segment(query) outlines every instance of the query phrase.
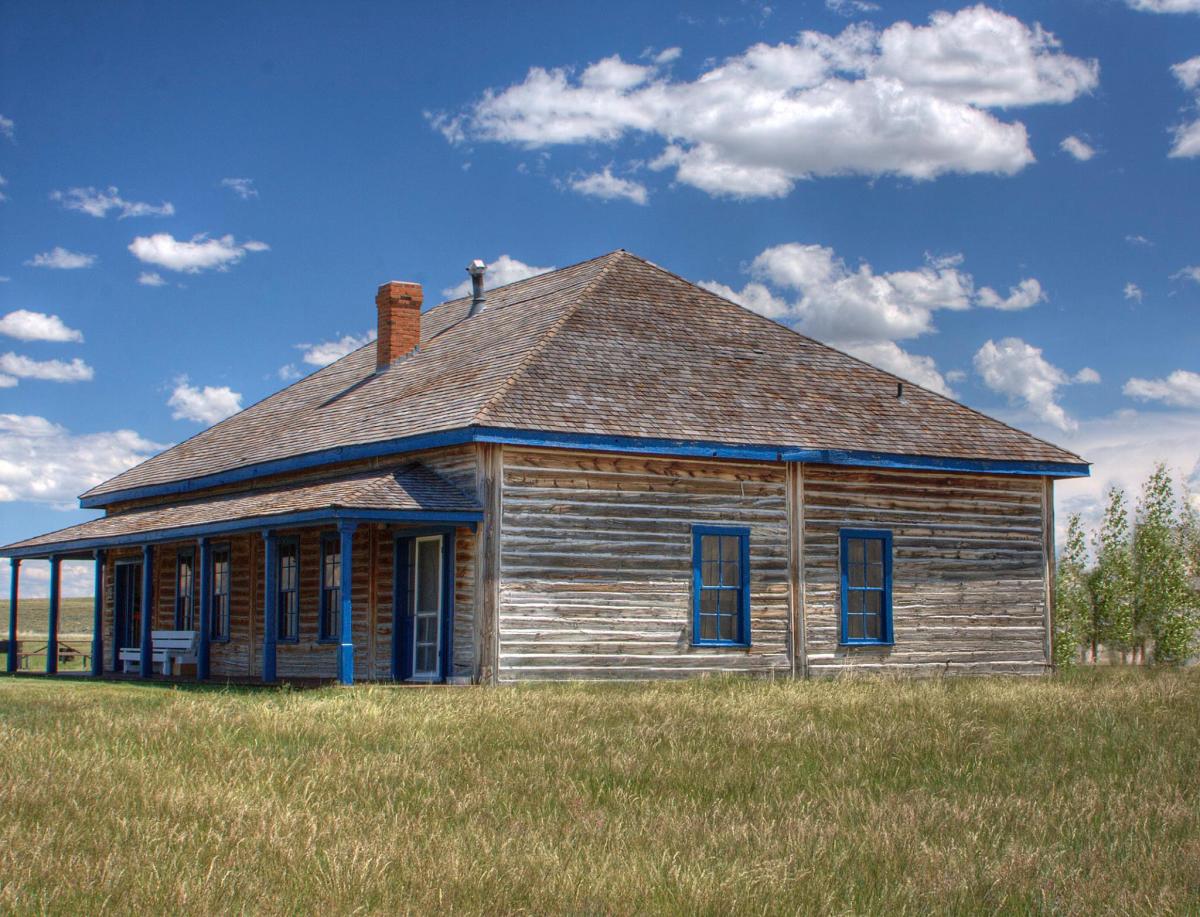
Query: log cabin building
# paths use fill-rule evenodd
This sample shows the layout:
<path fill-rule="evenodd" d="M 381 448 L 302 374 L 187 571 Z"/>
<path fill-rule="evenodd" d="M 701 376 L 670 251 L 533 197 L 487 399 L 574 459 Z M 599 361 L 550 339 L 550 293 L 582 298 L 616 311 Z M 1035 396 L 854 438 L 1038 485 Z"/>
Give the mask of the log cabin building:
<path fill-rule="evenodd" d="M 105 510 L 101 518 L 0 548 L 13 562 L 11 636 L 16 637 L 20 560 L 50 559 L 52 643 L 56 638 L 59 566 L 67 558 L 97 561 L 92 673 L 160 677 L 151 660 L 168 633 L 195 635 L 195 648 L 161 666 L 177 677 L 273 682 L 290 680 L 508 682 L 536 679 L 659 678 L 718 673 L 800 676 L 866 671 L 1036 674 L 1050 668 L 1053 579 L 1053 481 L 1089 473 L 1080 457 L 839 352 L 706 291 L 630 253 L 621 251 L 485 292 L 480 261 L 473 264 L 474 294 L 423 311 L 421 286 L 393 281 L 378 288 L 378 340 L 83 494 L 81 506 Z"/>

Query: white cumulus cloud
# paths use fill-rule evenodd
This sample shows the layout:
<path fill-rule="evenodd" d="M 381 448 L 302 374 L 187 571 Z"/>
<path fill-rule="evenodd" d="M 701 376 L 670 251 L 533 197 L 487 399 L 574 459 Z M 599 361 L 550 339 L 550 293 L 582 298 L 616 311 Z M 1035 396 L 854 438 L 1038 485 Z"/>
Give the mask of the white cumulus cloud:
<path fill-rule="evenodd" d="M 1185 279 L 1200 283 L 1200 265 L 1184 266 L 1177 272 L 1171 276 L 1171 279 Z"/>
<path fill-rule="evenodd" d="M 0 114 L 0 134 L 9 140 L 15 142 L 15 121 Z"/>
<path fill-rule="evenodd" d="M 1046 298 L 1039 282 L 1033 278 L 1022 279 L 1015 287 L 1010 287 L 1008 297 L 1002 297 L 990 287 L 984 287 L 979 290 L 977 296 L 977 303 L 984 307 L 1007 311 L 1013 311 L 1027 309 Z"/>
<path fill-rule="evenodd" d="M 303 350 L 302 358 L 304 362 L 310 365 L 319 367 L 328 365 L 376 339 L 377 333 L 374 328 L 360 336 L 346 335 L 338 339 L 312 344 L 298 344 L 297 349 Z M 281 369 L 281 378 L 298 378 L 298 373 L 294 376 L 284 376 Z"/>
<path fill-rule="evenodd" d="M 1175 158 L 1188 158 L 1200 156 L 1200 118 L 1178 125 L 1173 129 L 1174 141 L 1168 156 Z M 1193 103 L 1200 108 L 1200 55 L 1174 65 L 1171 69 L 1177 80 L 1184 89 L 1198 93 Z"/>
<path fill-rule="evenodd" d="M 1131 282 L 1127 282 L 1123 289 L 1123 294 L 1125 299 L 1131 301 L 1135 301 L 1139 303 L 1143 302 L 1144 294 L 1140 287 L 1135 283 Z"/>
<path fill-rule="evenodd" d="M 1004 298 L 987 286 L 976 291 L 973 275 L 963 270 L 963 254 L 926 255 L 925 263 L 912 269 L 878 273 L 865 261 L 851 268 L 832 248 L 816 244 L 786 243 L 763 250 L 748 267 L 752 280 L 739 290 L 713 280 L 700 283 L 706 289 L 939 393 L 954 395 L 948 379 L 937 371 L 934 359 L 908 352 L 896 342 L 935 332 L 935 315 L 938 310 L 963 311 L 976 307 L 1014 309 L 1029 308 L 1044 297 L 1040 283 L 1031 277 L 1021 281 Z"/>
<path fill-rule="evenodd" d="M 881 6 L 868 0 L 825 0 L 825 5 L 827 9 L 840 15 L 850 18 L 856 15 L 867 14 L 878 11 Z"/>
<path fill-rule="evenodd" d="M 0 333 L 20 340 L 31 341 L 70 342 L 83 342 L 83 334 L 79 331 L 68 327 L 58 316 L 22 309 L 8 313 L 0 318 Z"/>
<path fill-rule="evenodd" d="M 253 240 L 237 244 L 232 235 L 213 238 L 203 234 L 196 235 L 190 240 L 178 240 L 168 233 L 157 233 L 146 237 L 136 237 L 128 247 L 129 251 L 142 262 L 155 265 L 173 271 L 187 273 L 198 273 L 204 270 L 213 269 L 224 271 L 244 258 L 247 252 L 260 252 L 270 248 L 264 243 Z"/>
<path fill-rule="evenodd" d="M 86 434 L 72 434 L 68 429 L 45 418 L 33 415 L 0 414 L 0 501 L 33 501 L 70 509 L 78 495 L 153 455 L 166 446 L 150 441 L 129 429 Z"/>
<path fill-rule="evenodd" d="M 111 211 L 116 212 L 118 219 L 145 216 L 172 216 L 175 212 L 173 204 L 165 201 L 158 205 L 141 202 L 128 201 L 120 197 L 117 187 L 109 187 L 106 191 L 90 187 L 51 192 L 50 198 L 61 203 L 65 209 L 81 212 L 103 219 Z"/>
<path fill-rule="evenodd" d="M 1061 540 L 1069 513 L 1080 512 L 1088 522 L 1097 523 L 1101 516 L 1105 492 L 1112 486 L 1120 487 L 1131 496 L 1139 493 L 1143 483 L 1160 461 L 1166 463 L 1178 481 L 1190 484 L 1195 504 L 1200 507 L 1200 411 L 1139 411 L 1123 410 L 1108 416 L 1080 421 L 1077 429 L 1065 434 L 1055 434 L 1062 444 L 1093 463 L 1092 474 L 1087 478 L 1058 481 L 1055 485 L 1057 519 Z"/>
<path fill-rule="evenodd" d="M 163 286 L 167 283 L 159 273 L 150 271 L 140 273 L 137 279 L 137 283 L 144 286 L 157 287 Z"/>
<path fill-rule="evenodd" d="M 1014 336 L 997 341 L 989 340 L 974 355 L 974 366 L 988 388 L 1007 397 L 1011 403 L 1021 404 L 1037 419 L 1063 431 L 1077 429 L 1077 422 L 1069 416 L 1057 400 L 1059 389 L 1074 382 L 1094 383 L 1099 381 L 1099 375 L 1086 367 L 1073 378 L 1046 360 L 1041 349 Z"/>
<path fill-rule="evenodd" d="M 1060 143 L 1060 149 L 1067 153 L 1077 160 L 1082 161 L 1087 161 L 1093 158 L 1096 154 L 1095 148 L 1085 141 L 1076 136 L 1072 135 L 1063 139 Z"/>
<path fill-rule="evenodd" d="M 1122 390 L 1127 396 L 1144 401 L 1157 401 L 1175 407 L 1200 409 L 1200 373 L 1183 370 L 1176 370 L 1164 378 L 1154 379 L 1130 378 Z"/>
<path fill-rule="evenodd" d="M 625 199 L 644 206 L 648 201 L 647 188 L 638 182 L 612 175 L 611 166 L 606 166 L 602 171 L 574 177 L 568 180 L 568 184 L 571 189 L 581 194 L 606 200 Z"/>
<path fill-rule="evenodd" d="M 542 267 L 528 264 L 506 254 L 501 254 L 498 258 L 488 263 L 485 278 L 485 288 L 490 289 L 512 283 L 555 270 L 553 266 Z M 468 278 L 459 284 L 443 289 L 442 294 L 450 298 L 457 298 L 471 294 L 471 282 Z"/>
<path fill-rule="evenodd" d="M 1066 103 L 1098 86 L 1098 64 L 1067 55 L 1050 32 L 979 4 L 953 13 L 935 13 L 925 26 L 899 22 L 881 31 L 859 22 L 836 36 L 807 30 L 790 43 L 755 45 L 715 66 L 691 81 L 671 79 L 654 64 L 632 64 L 614 56 L 592 63 L 576 75 L 566 69 L 533 67 L 520 84 L 489 90 L 463 113 L 430 116 L 432 124 L 452 142 L 487 140 L 534 148 L 558 144 L 612 143 L 628 135 L 658 136 L 665 144 L 651 168 L 674 170 L 675 180 L 713 194 L 740 197 L 785 196 L 799 179 L 834 175 L 894 175 L 926 180 L 950 172 L 1014 174 L 1033 161 L 1025 126 L 996 112 L 1029 105 Z"/>
<path fill-rule="evenodd" d="M 247 178 L 224 178 L 220 181 L 220 185 L 231 190 L 243 200 L 259 196 L 259 192 L 253 185 L 253 179 Z"/>
<path fill-rule="evenodd" d="M 41 361 L 11 352 L 0 355 L 0 372 L 10 377 L 59 382 L 67 382 L 90 381 L 94 376 L 94 369 L 78 357 L 68 362 L 53 359 Z M 13 383 L 0 383 L 0 387 L 10 387 Z"/>
<path fill-rule="evenodd" d="M 24 263 L 28 266 L 41 267 L 53 269 L 79 269 L 91 267 L 98 260 L 96 255 L 70 251 L 60 246 L 57 246 L 50 251 L 36 254 L 29 260 Z"/>
<path fill-rule="evenodd" d="M 183 376 L 176 380 L 175 387 L 167 403 L 173 410 L 172 415 L 173 419 L 185 419 L 209 425 L 214 424 L 241 410 L 241 394 L 233 391 L 227 386 L 206 386 L 202 388 L 190 385 L 187 377 Z"/>
<path fill-rule="evenodd" d="M 1200 0 L 1127 0 L 1128 7 L 1138 11 L 1156 13 L 1200 13 Z"/>

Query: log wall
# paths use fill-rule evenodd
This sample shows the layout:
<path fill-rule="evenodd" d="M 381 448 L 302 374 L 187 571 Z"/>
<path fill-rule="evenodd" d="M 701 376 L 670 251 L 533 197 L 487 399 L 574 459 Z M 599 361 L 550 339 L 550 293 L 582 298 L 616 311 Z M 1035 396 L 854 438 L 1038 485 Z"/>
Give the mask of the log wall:
<path fill-rule="evenodd" d="M 599 455 L 581 452 L 507 449 L 503 449 L 502 514 L 499 574 L 499 680 L 574 678 L 661 678 L 720 672 L 790 674 L 787 530 L 784 466 Z M 698 647 L 692 645 L 692 526 L 698 524 L 750 526 L 752 647 Z"/>
<path fill-rule="evenodd" d="M 1034 674 L 1047 671 L 1048 567 L 1045 551 L 1045 478 L 881 471 L 805 464 L 803 471 L 803 559 L 808 672 L 815 674 L 880 670 L 922 673 L 961 672 Z M 891 529 L 893 536 L 893 607 L 894 647 L 839 646 L 840 609 L 839 528 Z"/>

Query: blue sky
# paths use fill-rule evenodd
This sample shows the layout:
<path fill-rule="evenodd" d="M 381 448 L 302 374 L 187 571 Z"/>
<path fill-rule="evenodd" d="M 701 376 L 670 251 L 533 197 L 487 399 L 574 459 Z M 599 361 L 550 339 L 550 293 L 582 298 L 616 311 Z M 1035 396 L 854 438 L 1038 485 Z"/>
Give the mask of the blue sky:
<path fill-rule="evenodd" d="M 0 543 L 87 519 L 73 498 L 95 482 L 273 391 L 362 339 L 374 325 L 374 288 L 390 278 L 423 282 L 429 304 L 465 279 L 464 264 L 482 256 L 500 281 L 624 247 L 787 323 L 1082 453 L 1096 464 L 1092 480 L 1059 485 L 1059 511 L 1091 510 L 1108 483 L 1134 488 L 1158 458 L 1200 487 L 1200 0 L 1086 0 L 982 6 L 841 0 L 776 3 L 434 4 L 6 3 L 0 5 L 0 449 Z M 68 589 L 87 592 L 83 570 L 68 576 Z"/>

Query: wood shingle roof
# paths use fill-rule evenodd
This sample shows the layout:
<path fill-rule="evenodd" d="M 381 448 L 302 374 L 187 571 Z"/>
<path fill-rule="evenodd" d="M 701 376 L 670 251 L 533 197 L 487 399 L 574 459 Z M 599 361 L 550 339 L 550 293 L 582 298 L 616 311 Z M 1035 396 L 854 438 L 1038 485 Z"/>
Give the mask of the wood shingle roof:
<path fill-rule="evenodd" d="M 326 480 L 281 485 L 249 491 L 221 494 L 195 500 L 117 513 L 8 545 L 2 550 L 16 552 L 50 545 L 64 551 L 93 542 L 106 542 L 125 536 L 172 535 L 194 527 L 254 520 L 258 525 L 300 513 L 342 510 L 418 515 L 439 514 L 480 514 L 481 506 L 427 466 L 415 462 L 398 469 L 370 470 Z"/>
<path fill-rule="evenodd" d="M 489 427 L 614 437 L 634 437 L 1011 462 L 1086 464 L 1078 456 L 906 381 L 903 398 L 897 398 L 897 378 L 721 298 L 625 251 L 618 252 L 489 291 L 486 310 L 468 319 L 469 297 L 442 303 L 423 314 L 420 349 L 377 374 L 374 344 L 364 347 L 186 441 L 88 491 L 88 500 L 336 449 L 473 427 Z"/>

